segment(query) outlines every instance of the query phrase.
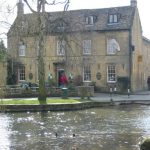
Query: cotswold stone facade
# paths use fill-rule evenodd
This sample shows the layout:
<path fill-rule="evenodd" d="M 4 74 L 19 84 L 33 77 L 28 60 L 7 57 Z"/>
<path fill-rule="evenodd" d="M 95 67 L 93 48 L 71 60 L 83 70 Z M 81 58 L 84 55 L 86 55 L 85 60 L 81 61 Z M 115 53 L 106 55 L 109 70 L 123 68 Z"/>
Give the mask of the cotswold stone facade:
<path fill-rule="evenodd" d="M 6 84 L 7 70 L 7 65 L 6 61 L 4 62 L 0 62 L 0 73 L 1 71 L 0 76 L 0 86 L 5 86 Z"/>
<path fill-rule="evenodd" d="M 142 36 L 142 28 L 140 22 L 136 0 L 131 0 L 131 5 L 129 6 L 109 8 L 85 10 L 76 10 L 64 12 L 54 12 L 46 13 L 45 20 L 45 49 L 44 54 L 45 80 L 48 81 L 49 76 L 59 87 L 59 77 L 61 72 L 65 72 L 68 77 L 73 77 L 78 83 L 79 75 L 82 79 L 83 83 L 87 85 L 91 84 L 95 84 L 96 88 L 102 91 L 109 91 L 111 86 L 113 87 L 117 86 L 117 90 L 122 90 L 122 87 L 130 87 L 133 92 L 147 88 L 147 78 L 149 75 L 149 65 L 150 41 Z M 38 49 L 37 43 L 38 39 L 38 29 L 37 18 L 35 14 L 23 14 L 23 5 L 21 0 L 18 5 L 18 15 L 14 23 L 8 33 L 8 51 L 14 60 L 11 65 L 15 67 L 14 72 L 17 76 L 18 82 L 27 81 L 34 83 L 38 83 L 38 69 L 37 65 Z"/>

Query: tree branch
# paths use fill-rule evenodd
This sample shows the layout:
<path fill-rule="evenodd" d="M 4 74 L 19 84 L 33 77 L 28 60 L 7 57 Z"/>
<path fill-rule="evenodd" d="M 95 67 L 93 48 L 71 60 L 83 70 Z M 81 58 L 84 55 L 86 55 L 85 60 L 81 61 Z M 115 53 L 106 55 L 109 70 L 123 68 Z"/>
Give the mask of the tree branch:
<path fill-rule="evenodd" d="M 37 3 L 37 12 L 40 12 L 42 4 L 42 0 L 38 0 Z"/>
<path fill-rule="evenodd" d="M 5 24 L 11 26 L 11 24 L 5 21 L 0 21 L 0 24 Z"/>
<path fill-rule="evenodd" d="M 51 3 L 46 2 L 48 1 L 44 2 L 48 5 L 53 5 L 62 4 L 69 3 L 69 0 L 66 0 L 62 2 L 61 1 L 57 2 L 55 1 L 57 0 L 53 0 L 53 2 Z"/>
<path fill-rule="evenodd" d="M 32 12 L 35 13 L 37 12 L 32 8 L 28 2 L 28 0 L 23 0 L 27 5 Z"/>
<path fill-rule="evenodd" d="M 7 35 L 7 33 L 3 32 L 1 33 L 0 34 L 1 35 Z"/>
<path fill-rule="evenodd" d="M 67 0 L 65 6 L 64 7 L 64 11 L 67 11 L 69 6 L 70 1 L 68 0 Z"/>

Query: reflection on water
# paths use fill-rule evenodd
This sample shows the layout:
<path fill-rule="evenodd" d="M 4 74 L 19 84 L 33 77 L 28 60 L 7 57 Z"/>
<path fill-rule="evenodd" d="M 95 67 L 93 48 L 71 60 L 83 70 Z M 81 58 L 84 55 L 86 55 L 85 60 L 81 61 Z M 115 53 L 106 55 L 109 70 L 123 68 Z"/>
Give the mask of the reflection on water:
<path fill-rule="evenodd" d="M 71 150 L 75 147 L 77 147 L 81 150 L 138 150 L 138 145 L 139 139 L 143 136 L 150 135 L 150 106 L 116 106 L 118 107 L 101 108 L 91 109 L 79 111 L 57 112 L 19 113 L 14 113 L 0 114 L 0 150 L 63 150 Z"/>
<path fill-rule="evenodd" d="M 11 130 L 10 123 L 11 125 L 10 118 L 4 114 L 0 114 L 0 150 L 9 150 L 11 140 L 9 139 L 11 134 Z"/>

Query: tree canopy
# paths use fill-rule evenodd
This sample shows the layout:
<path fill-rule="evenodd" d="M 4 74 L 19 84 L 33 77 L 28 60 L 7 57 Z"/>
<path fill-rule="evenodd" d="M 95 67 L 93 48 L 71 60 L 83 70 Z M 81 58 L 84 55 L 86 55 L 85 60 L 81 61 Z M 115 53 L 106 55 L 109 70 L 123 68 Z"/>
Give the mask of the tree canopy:
<path fill-rule="evenodd" d="M 0 42 L 0 61 L 1 61 L 5 60 L 6 56 L 6 48 L 2 39 Z"/>

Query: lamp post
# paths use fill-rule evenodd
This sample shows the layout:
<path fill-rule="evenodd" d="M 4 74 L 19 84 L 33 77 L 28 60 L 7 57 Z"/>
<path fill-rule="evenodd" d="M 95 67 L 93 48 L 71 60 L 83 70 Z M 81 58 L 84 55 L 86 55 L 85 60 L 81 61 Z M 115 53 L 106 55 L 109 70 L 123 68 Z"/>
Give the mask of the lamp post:
<path fill-rule="evenodd" d="M 130 90 L 129 86 L 127 90 L 128 98 L 130 97 Z"/>
<path fill-rule="evenodd" d="M 69 75 L 69 79 L 73 80 L 71 79 L 73 79 L 73 74 L 71 72 Z"/>
<path fill-rule="evenodd" d="M 49 91 L 50 92 L 49 95 L 51 92 L 52 81 L 52 77 L 53 78 L 51 73 L 48 74 L 48 79 Z"/>
<path fill-rule="evenodd" d="M 110 99 L 111 103 L 113 100 L 112 96 L 113 90 L 111 86 L 110 89 Z"/>
<path fill-rule="evenodd" d="M 73 74 L 71 72 L 69 75 L 69 86 L 73 86 Z"/>
<path fill-rule="evenodd" d="M 117 92 L 117 88 L 115 84 L 114 89 L 114 94 L 118 93 Z"/>
<path fill-rule="evenodd" d="M 48 80 L 49 86 L 51 86 L 51 82 L 52 78 L 53 78 L 51 73 L 50 72 L 48 76 Z"/>
<path fill-rule="evenodd" d="M 52 75 L 53 74 L 49 73 L 48 78 L 51 79 L 52 79 Z"/>

